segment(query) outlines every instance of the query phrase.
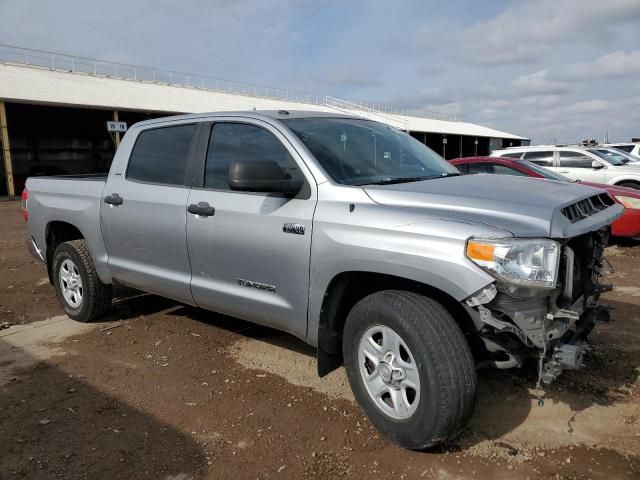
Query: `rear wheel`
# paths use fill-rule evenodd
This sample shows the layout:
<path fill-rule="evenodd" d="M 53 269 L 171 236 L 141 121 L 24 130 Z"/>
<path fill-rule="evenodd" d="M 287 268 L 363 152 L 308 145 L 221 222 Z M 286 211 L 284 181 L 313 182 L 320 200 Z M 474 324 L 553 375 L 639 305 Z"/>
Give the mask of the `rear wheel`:
<path fill-rule="evenodd" d="M 98 276 L 92 259 L 84 240 L 76 240 L 62 243 L 56 248 L 52 262 L 54 285 L 57 297 L 63 306 L 66 313 L 70 318 L 82 322 L 89 322 L 102 316 L 111 307 L 112 293 L 112 286 L 102 283 Z"/>
<path fill-rule="evenodd" d="M 468 344 L 455 321 L 442 305 L 428 297 L 405 291 L 388 290 L 372 294 L 356 304 L 348 315 L 344 331 L 343 352 L 347 373 L 354 395 L 373 424 L 392 441 L 405 448 L 421 450 L 455 437 L 466 424 L 473 411 L 476 392 L 476 379 L 473 359 Z"/>

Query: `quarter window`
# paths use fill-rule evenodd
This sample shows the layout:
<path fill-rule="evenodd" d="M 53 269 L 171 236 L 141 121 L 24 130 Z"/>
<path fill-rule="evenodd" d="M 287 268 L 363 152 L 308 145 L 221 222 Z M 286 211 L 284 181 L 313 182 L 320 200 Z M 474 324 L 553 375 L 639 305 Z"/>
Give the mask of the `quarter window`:
<path fill-rule="evenodd" d="M 253 125 L 237 123 L 216 123 L 212 129 L 208 148 L 205 171 L 205 188 L 213 189 L 230 190 L 228 179 L 229 166 L 234 162 L 274 161 L 292 177 L 302 175 L 297 165 L 286 148 L 273 134 L 262 128 Z"/>
<path fill-rule="evenodd" d="M 535 151 L 531 152 L 526 152 L 523 158 L 534 163 L 538 165 L 545 166 L 553 166 L 553 151 Z"/>
<path fill-rule="evenodd" d="M 571 168 L 586 168 L 591 169 L 593 160 L 592 158 L 584 154 L 579 152 L 565 151 L 561 151 L 559 156 L 560 160 L 560 167 Z"/>
<path fill-rule="evenodd" d="M 154 183 L 168 185 L 184 185 L 187 160 L 192 139 L 196 126 L 190 124 L 144 130 L 139 134 L 130 157 L 126 177 L 130 179 L 146 183 Z"/>

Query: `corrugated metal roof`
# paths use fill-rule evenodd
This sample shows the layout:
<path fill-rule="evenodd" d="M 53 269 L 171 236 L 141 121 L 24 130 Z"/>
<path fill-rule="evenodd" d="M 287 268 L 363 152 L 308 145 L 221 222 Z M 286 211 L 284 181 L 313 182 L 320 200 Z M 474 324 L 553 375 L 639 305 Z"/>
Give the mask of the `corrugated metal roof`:
<path fill-rule="evenodd" d="M 384 113 L 369 109 L 358 109 L 355 104 L 334 99 L 323 105 L 257 97 L 145 81 L 114 78 L 84 73 L 68 73 L 41 67 L 0 64 L 0 99 L 8 101 L 116 109 L 177 113 L 198 113 L 216 111 L 263 110 L 304 110 L 349 113 L 384 122 L 399 128 L 411 131 L 515 139 L 527 138 L 467 122 L 439 120 Z"/>

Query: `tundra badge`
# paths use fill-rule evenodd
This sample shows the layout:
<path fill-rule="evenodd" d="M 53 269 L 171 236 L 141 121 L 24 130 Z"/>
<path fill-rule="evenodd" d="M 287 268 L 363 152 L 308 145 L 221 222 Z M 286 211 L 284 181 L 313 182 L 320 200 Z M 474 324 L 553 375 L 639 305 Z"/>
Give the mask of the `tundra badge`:
<path fill-rule="evenodd" d="M 304 235 L 305 231 L 305 227 L 303 224 L 295 223 L 284 223 L 283 228 L 283 232 L 288 233 L 296 234 L 300 235 Z"/>

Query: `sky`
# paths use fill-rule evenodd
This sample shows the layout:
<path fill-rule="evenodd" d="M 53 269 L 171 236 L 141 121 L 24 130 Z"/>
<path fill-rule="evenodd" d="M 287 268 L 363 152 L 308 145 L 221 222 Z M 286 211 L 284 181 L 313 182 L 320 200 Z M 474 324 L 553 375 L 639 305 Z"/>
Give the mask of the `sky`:
<path fill-rule="evenodd" d="M 628 141 L 632 136 L 640 137 L 640 0 L 537 0 L 521 1 L 339 0 L 231 0 L 130 0 L 117 2 L 86 0 L 0 0 L 0 43 L 5 44 L 161 68 L 364 101 L 459 114 L 461 119 L 529 137 L 536 143 L 579 141 L 586 138 L 602 139 L 608 133 L 610 141 Z"/>

